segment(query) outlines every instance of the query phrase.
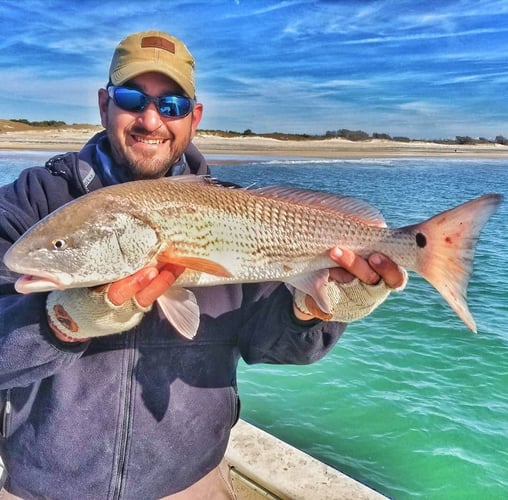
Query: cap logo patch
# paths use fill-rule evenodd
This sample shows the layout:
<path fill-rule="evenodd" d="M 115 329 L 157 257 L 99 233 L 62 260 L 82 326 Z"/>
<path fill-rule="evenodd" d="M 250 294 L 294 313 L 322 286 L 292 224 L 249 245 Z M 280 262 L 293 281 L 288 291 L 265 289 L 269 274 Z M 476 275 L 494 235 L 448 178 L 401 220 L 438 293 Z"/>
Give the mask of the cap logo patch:
<path fill-rule="evenodd" d="M 157 48 L 165 50 L 175 55 L 175 44 L 172 42 L 164 38 L 156 36 L 150 36 L 142 38 L 141 43 L 141 48 Z"/>

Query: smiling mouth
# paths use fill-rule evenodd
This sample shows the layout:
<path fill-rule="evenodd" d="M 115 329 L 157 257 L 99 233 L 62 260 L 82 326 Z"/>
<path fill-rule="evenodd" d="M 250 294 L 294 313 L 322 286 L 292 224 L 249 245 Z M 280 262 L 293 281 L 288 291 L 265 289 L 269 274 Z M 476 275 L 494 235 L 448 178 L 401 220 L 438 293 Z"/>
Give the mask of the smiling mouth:
<path fill-rule="evenodd" d="M 140 136 L 136 135 L 133 135 L 134 140 L 141 143 L 151 145 L 159 145 L 164 143 L 168 139 L 153 139 Z"/>

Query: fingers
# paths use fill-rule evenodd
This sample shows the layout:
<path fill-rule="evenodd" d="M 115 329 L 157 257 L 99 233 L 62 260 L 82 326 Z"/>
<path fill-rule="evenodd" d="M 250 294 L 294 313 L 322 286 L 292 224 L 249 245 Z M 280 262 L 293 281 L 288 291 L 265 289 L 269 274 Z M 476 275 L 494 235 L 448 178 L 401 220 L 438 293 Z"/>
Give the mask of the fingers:
<path fill-rule="evenodd" d="M 333 268 L 329 269 L 329 281 L 335 281 L 339 283 L 348 283 L 355 279 L 355 276 L 343 268 L 339 267 L 337 268 Z"/>
<path fill-rule="evenodd" d="M 384 281 L 388 287 L 396 289 L 403 285 L 405 280 L 405 274 L 398 265 L 385 255 L 378 253 L 374 253 L 369 258 L 369 263 L 372 267 L 380 276 Z"/>
<path fill-rule="evenodd" d="M 149 284 L 152 280 L 158 276 L 159 272 L 156 267 L 148 267 L 140 270 L 132 275 L 112 283 L 109 287 L 108 292 L 108 298 L 114 305 L 118 306 L 133 298 L 137 293 Z"/>
<path fill-rule="evenodd" d="M 349 282 L 355 277 L 367 284 L 373 285 L 378 283 L 381 278 L 389 288 L 397 288 L 403 285 L 405 278 L 405 274 L 393 260 L 381 253 L 373 253 L 367 260 L 349 250 L 336 247 L 330 251 L 330 257 L 341 267 L 339 268 L 330 270 L 330 278 L 342 283 Z"/>
<path fill-rule="evenodd" d="M 177 278 L 185 269 L 180 266 L 175 266 L 167 264 L 160 269 L 153 266 L 141 269 L 132 275 L 111 284 L 108 290 L 108 298 L 113 304 L 118 306 L 135 297 L 141 307 L 148 307 L 161 295 L 165 292 L 168 287 L 172 285 Z"/>
<path fill-rule="evenodd" d="M 136 295 L 136 299 L 139 305 L 143 307 L 148 307 L 172 285 L 184 270 L 184 268 L 180 266 L 166 266 L 159 271 L 158 276 L 150 282 L 148 286 L 139 291 Z"/>
<path fill-rule="evenodd" d="M 343 270 L 333 268 L 330 272 L 330 277 L 335 280 L 343 283 L 351 281 L 355 277 L 367 284 L 374 284 L 378 283 L 381 277 L 370 265 L 369 262 L 352 251 L 335 247 L 330 252 L 330 257 Z"/>

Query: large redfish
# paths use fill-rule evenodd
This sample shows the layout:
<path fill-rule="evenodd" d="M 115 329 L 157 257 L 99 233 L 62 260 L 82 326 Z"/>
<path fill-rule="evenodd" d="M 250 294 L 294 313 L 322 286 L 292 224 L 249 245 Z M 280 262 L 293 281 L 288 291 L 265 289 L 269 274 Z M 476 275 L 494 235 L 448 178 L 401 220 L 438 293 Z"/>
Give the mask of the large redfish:
<path fill-rule="evenodd" d="M 168 319 L 180 333 L 190 338 L 196 334 L 199 321 L 199 310 L 194 295 L 187 287 L 206 286 L 229 283 L 276 281 L 288 283 L 310 295 L 326 314 L 331 310 L 324 288 L 329 268 L 335 265 L 328 256 L 329 250 L 337 244 L 364 256 L 381 251 L 405 269 L 417 272 L 435 287 L 469 328 L 476 332 L 475 323 L 467 307 L 466 293 L 475 247 L 480 231 L 501 201 L 500 194 L 488 194 L 417 224 L 395 229 L 388 229 L 379 211 L 357 199 L 285 187 L 270 187 L 250 190 L 225 188 L 204 177 L 184 176 L 125 183 L 100 189 L 71 202 L 46 217 L 26 232 L 5 254 L 4 262 L 11 271 L 26 275 L 17 281 L 16 288 L 21 293 L 101 285 L 125 277 L 150 264 L 165 262 L 177 264 L 188 268 L 158 302 Z"/>

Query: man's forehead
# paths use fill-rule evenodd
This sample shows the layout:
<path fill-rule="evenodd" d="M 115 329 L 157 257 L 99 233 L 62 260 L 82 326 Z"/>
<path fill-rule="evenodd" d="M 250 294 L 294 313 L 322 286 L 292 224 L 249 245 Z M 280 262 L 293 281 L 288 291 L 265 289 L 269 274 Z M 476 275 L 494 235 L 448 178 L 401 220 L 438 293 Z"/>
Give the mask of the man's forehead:
<path fill-rule="evenodd" d="M 155 88 L 158 94 L 166 92 L 172 92 L 180 94 L 184 94 L 183 89 L 172 79 L 162 73 L 154 72 L 147 72 L 139 75 L 126 82 L 125 86 L 133 87 L 146 92 L 147 93 L 151 93 Z"/>

